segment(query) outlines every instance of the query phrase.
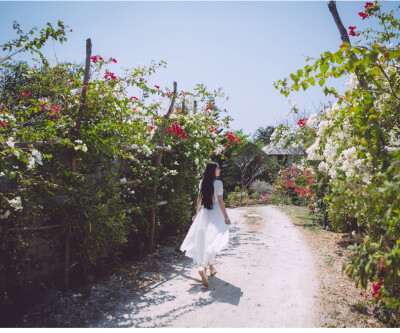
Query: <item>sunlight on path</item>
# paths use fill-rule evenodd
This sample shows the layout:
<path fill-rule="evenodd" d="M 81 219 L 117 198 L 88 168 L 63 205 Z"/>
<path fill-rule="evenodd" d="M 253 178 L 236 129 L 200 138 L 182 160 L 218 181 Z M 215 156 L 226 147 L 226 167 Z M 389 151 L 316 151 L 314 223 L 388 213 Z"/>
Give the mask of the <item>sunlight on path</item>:
<path fill-rule="evenodd" d="M 314 327 L 314 296 L 316 285 L 312 256 L 300 234 L 291 223 L 288 217 L 275 208 L 270 206 L 233 209 L 227 209 L 232 221 L 229 246 L 217 256 L 217 275 L 209 278 L 209 288 L 202 286 L 197 272 L 190 259 L 183 256 L 180 265 L 171 271 L 168 279 L 161 280 L 145 288 L 125 304 L 121 304 L 115 314 L 93 325 L 93 327 Z"/>

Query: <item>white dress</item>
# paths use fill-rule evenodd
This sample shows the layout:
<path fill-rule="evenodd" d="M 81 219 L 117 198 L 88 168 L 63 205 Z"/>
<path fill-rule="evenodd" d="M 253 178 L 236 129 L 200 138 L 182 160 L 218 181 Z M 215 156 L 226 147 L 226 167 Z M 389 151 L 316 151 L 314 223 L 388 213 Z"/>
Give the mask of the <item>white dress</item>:
<path fill-rule="evenodd" d="M 199 267 L 207 267 L 208 264 L 214 264 L 215 254 L 227 246 L 229 238 L 229 225 L 225 224 L 225 219 L 219 204 L 217 195 L 223 195 L 223 183 L 219 180 L 214 180 L 214 188 L 213 207 L 211 210 L 207 209 L 202 205 L 185 238 L 180 248 L 181 251 L 186 251 L 185 255 L 193 259 L 195 265 Z M 200 180 L 199 189 L 199 193 L 201 186 L 201 182 Z"/>

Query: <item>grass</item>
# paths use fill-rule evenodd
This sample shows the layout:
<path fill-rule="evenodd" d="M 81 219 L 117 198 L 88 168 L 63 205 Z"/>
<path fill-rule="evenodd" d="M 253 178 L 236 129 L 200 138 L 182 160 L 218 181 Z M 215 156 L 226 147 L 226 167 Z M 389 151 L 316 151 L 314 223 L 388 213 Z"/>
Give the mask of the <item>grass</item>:
<path fill-rule="evenodd" d="M 322 219 L 322 214 L 315 213 L 308 210 L 307 207 L 288 205 L 283 206 L 278 206 L 279 209 L 290 217 L 293 224 L 303 227 L 315 233 L 319 233 L 323 227 L 319 221 L 323 220 Z"/>

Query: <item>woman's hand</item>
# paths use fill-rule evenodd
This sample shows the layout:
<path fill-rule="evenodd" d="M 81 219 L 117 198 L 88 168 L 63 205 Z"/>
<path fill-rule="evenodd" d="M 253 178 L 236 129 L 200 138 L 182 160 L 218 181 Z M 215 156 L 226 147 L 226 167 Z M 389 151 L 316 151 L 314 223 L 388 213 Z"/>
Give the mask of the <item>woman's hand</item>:
<path fill-rule="evenodd" d="M 194 222 L 194 221 L 197 216 L 197 212 L 192 218 L 192 222 Z"/>
<path fill-rule="evenodd" d="M 230 225 L 231 223 L 230 219 L 229 218 L 225 218 L 225 224 L 226 224 Z"/>

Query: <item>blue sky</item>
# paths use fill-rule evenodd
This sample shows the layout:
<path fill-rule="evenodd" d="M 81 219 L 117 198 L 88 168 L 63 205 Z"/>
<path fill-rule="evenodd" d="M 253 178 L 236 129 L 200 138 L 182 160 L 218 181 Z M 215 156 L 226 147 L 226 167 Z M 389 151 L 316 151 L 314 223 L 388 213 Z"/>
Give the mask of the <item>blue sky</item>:
<path fill-rule="evenodd" d="M 151 79 L 151 83 L 172 88 L 172 82 L 177 81 L 179 90 L 190 90 L 198 83 L 204 83 L 210 90 L 222 87 L 230 98 L 223 106 L 235 120 L 231 124 L 236 129 L 241 129 L 248 134 L 253 133 L 259 126 L 276 125 L 290 109 L 290 102 L 273 87 L 273 82 L 283 78 L 306 65 L 306 56 L 317 57 L 325 51 L 336 51 L 341 43 L 339 33 L 327 6 L 328 1 L 281 1 L 233 2 L 189 1 L 161 2 L 151 1 L 97 2 L 93 1 L 47 2 L 15 2 L 0 1 L 0 44 L 15 37 L 12 27 L 14 19 L 20 23 L 24 31 L 34 26 L 41 28 L 48 22 L 55 24 L 59 18 L 73 29 L 66 44 L 50 43 L 45 52 L 49 58 L 82 63 L 85 57 L 85 39 L 92 38 L 93 54 L 116 58 L 115 73 L 118 67 L 131 67 L 139 63 L 145 65 L 152 60 L 166 60 L 168 68 L 159 70 Z M 358 26 L 356 30 L 378 24 L 372 19 L 362 20 L 357 13 L 362 10 L 366 1 L 337 1 L 338 11 L 346 28 L 350 25 Z M 319 88 L 288 96 L 291 102 L 297 102 L 301 109 L 313 110 L 315 105 L 328 102 Z M 400 5 L 400 1 L 384 1 L 384 8 L 393 9 Z M 344 80 L 338 83 L 338 88 L 344 85 Z"/>

